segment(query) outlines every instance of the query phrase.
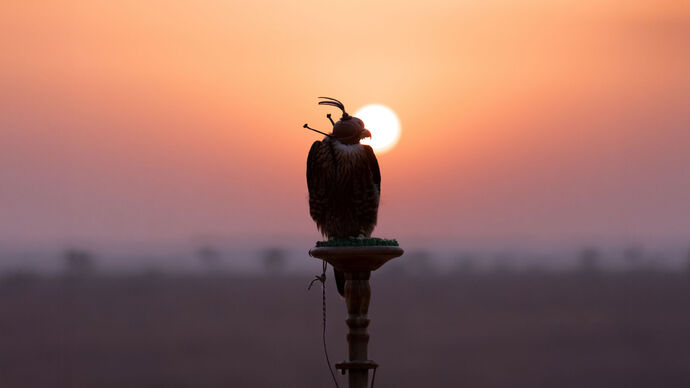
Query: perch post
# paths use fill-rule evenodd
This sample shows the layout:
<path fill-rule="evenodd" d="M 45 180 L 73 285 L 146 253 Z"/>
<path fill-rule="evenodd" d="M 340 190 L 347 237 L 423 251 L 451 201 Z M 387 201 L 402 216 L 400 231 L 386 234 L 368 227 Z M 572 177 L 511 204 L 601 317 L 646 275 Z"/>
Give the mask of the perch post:
<path fill-rule="evenodd" d="M 348 314 L 346 321 L 349 329 L 347 336 L 349 359 L 335 366 L 344 373 L 348 371 L 349 388 L 367 388 L 368 384 L 369 369 L 375 369 L 378 365 L 373 361 L 368 359 L 368 346 L 369 336 L 367 329 L 370 321 L 367 316 L 371 293 L 369 281 L 371 272 L 376 270 L 389 260 L 401 256 L 404 251 L 398 246 L 317 246 L 310 251 L 311 256 L 324 260 L 337 269 L 343 272 L 345 276 L 345 298 Z"/>

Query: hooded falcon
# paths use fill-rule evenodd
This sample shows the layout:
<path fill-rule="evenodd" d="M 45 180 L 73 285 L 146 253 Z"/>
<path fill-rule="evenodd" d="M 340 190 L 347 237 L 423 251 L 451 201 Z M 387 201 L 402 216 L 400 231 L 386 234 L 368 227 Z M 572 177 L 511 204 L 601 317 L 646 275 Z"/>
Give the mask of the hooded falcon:
<path fill-rule="evenodd" d="M 349 115 L 340 101 L 327 97 L 318 97 L 325 100 L 318 104 L 338 107 L 342 112 L 342 116 L 338 122 L 334 123 L 330 115 L 327 115 L 333 126 L 332 134 L 327 134 L 322 141 L 315 141 L 309 152 L 307 162 L 307 181 L 309 196 L 310 214 L 320 232 L 328 239 L 367 238 L 371 236 L 377 222 L 381 177 L 379 166 L 373 150 L 369 145 L 360 144 L 360 140 L 372 136 L 360 119 Z M 344 274 L 333 269 L 339 294 L 344 295 Z M 312 129 L 305 123 L 304 128 Z"/>

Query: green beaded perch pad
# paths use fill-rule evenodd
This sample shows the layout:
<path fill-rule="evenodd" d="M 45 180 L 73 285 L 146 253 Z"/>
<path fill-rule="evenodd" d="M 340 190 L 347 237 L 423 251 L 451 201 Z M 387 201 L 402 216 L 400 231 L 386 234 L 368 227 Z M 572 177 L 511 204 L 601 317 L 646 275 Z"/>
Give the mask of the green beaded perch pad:
<path fill-rule="evenodd" d="M 368 238 L 351 238 L 347 239 L 334 239 L 323 241 L 316 241 L 316 247 L 333 247 L 356 246 L 399 246 L 399 245 L 396 239 Z"/>

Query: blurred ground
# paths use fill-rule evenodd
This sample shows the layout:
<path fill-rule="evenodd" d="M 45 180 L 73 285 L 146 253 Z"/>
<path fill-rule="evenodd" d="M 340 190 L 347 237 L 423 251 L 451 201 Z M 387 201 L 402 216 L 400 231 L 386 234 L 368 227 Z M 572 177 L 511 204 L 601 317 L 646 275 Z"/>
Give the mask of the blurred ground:
<path fill-rule="evenodd" d="M 372 289 L 370 357 L 381 364 L 376 380 L 377 387 L 688 387 L 690 382 L 690 280 L 686 274 L 656 271 L 600 272 L 561 272 L 521 271 L 459 272 L 442 276 L 415 277 L 384 270 L 374 273 Z M 327 387 L 332 386 L 321 348 L 321 290 L 305 291 L 310 277 L 286 276 L 258 277 L 147 274 L 138 276 L 56 277 L 12 276 L 0 281 L 0 387 Z M 345 359 L 344 306 L 328 282 L 328 344 L 333 362 Z"/>

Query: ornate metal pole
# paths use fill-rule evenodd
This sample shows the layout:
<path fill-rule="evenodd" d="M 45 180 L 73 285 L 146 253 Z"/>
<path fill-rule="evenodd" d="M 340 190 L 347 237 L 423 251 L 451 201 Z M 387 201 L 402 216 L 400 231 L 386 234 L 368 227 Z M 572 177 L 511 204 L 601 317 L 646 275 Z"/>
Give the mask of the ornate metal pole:
<path fill-rule="evenodd" d="M 335 365 L 343 374 L 348 371 L 349 388 L 367 388 L 368 384 L 369 370 L 379 367 L 374 361 L 368 359 L 368 348 L 369 336 L 367 329 L 370 321 L 367 316 L 371 293 L 369 281 L 371 272 L 379 268 L 387 261 L 402 255 L 404 251 L 398 246 L 331 246 L 313 248 L 310 252 L 311 256 L 325 260 L 334 267 L 345 274 L 345 298 L 348 314 L 346 321 L 349 329 L 347 336 L 349 357 L 347 361 Z"/>

